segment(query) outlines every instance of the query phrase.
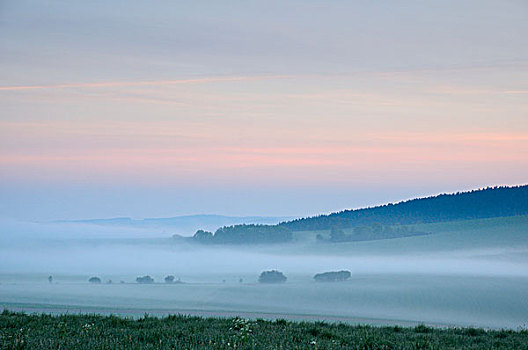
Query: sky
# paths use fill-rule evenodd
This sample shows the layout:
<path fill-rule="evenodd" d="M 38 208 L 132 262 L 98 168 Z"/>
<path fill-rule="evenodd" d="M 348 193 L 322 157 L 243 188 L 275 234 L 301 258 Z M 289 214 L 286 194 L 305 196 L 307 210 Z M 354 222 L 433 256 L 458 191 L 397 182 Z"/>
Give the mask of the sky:
<path fill-rule="evenodd" d="M 51 1 L 1 0 L 0 5 L 0 217 L 27 220 L 98 218 L 125 216 L 137 218 L 199 214 L 304 216 L 401 200 L 415 197 L 502 184 L 527 184 L 528 180 L 528 4 L 525 0 L 485 1 L 227 1 Z"/>

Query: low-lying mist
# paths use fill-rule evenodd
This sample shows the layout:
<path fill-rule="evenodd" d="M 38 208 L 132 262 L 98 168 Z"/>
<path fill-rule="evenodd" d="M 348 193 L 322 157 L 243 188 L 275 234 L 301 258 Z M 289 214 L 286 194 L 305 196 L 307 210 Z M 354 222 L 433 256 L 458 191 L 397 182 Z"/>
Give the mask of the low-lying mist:
<path fill-rule="evenodd" d="M 12 221 L 3 221 L 0 242 L 0 272 L 5 273 L 50 273 L 82 275 L 91 274 L 138 274 L 149 274 L 159 276 L 170 273 L 191 277 L 201 275 L 228 274 L 254 274 L 256 278 L 262 270 L 278 269 L 286 273 L 301 274 L 314 274 L 319 272 L 346 269 L 356 274 L 368 273 L 373 274 L 431 274 L 528 276 L 528 251 L 525 247 L 513 248 L 492 247 L 477 249 L 459 249 L 450 251 L 426 252 L 398 247 L 388 253 L 385 249 L 381 254 L 374 247 L 368 250 L 324 254 L 325 244 L 317 247 L 315 243 L 303 253 L 302 248 L 290 249 L 295 243 L 280 245 L 244 246 L 203 245 L 180 242 L 171 238 L 170 234 L 164 234 L 147 230 L 79 224 L 24 223 Z"/>
<path fill-rule="evenodd" d="M 501 328 L 523 326 L 528 318 L 528 304 L 525 297 L 528 292 L 528 253 L 526 245 L 516 243 L 518 231 L 506 245 L 490 244 L 483 238 L 475 245 L 471 231 L 465 238 L 437 233 L 425 236 L 376 241 L 326 244 L 308 240 L 279 245 L 231 246 L 194 244 L 172 238 L 170 232 L 79 224 L 45 224 L 2 221 L 0 225 L 0 307 L 33 312 L 94 312 L 141 315 L 145 312 L 161 314 L 172 313 L 186 313 L 202 315 L 241 315 L 250 317 L 340 320 L 350 322 L 413 324 L 466 325 Z M 313 274 L 347 269 L 353 275 L 348 281 L 320 283 L 314 281 Z M 276 268 L 287 276 L 286 284 L 268 285 L 257 283 L 260 272 Z M 154 284 L 137 284 L 135 278 L 147 275 L 154 279 Z M 164 276 L 172 275 L 183 283 L 164 284 Z M 87 283 L 91 276 L 98 276 L 103 283 L 97 285 Z M 451 239 L 451 244 L 442 244 Z"/>

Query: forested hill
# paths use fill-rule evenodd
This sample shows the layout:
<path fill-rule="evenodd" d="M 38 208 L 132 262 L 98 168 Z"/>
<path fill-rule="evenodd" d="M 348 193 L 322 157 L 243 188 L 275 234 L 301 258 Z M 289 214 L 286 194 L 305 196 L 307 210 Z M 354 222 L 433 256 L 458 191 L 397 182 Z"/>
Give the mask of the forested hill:
<path fill-rule="evenodd" d="M 495 187 L 452 194 L 443 194 L 436 196 L 414 199 L 397 203 L 368 208 L 352 210 L 347 210 L 327 215 L 298 219 L 278 224 L 293 231 L 314 230 L 322 230 L 334 228 L 346 228 L 377 223 L 382 225 L 427 223 L 458 220 L 520 215 L 528 215 L 528 185 L 509 187 Z"/>

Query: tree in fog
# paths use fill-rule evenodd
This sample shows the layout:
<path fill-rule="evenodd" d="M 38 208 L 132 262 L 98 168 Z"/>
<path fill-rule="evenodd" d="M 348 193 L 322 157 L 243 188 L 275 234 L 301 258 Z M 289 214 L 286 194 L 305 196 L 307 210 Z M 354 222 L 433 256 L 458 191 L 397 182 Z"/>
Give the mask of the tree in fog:
<path fill-rule="evenodd" d="M 212 242 L 213 238 L 213 233 L 208 231 L 202 230 L 198 230 L 193 236 L 193 240 L 197 241 L 201 243 L 207 243 Z"/>
<path fill-rule="evenodd" d="M 92 277 L 87 281 L 90 283 L 96 284 L 100 284 L 101 283 L 101 279 L 98 277 L 94 277 L 96 276 Z"/>
<path fill-rule="evenodd" d="M 142 284 L 149 284 L 154 283 L 154 279 L 148 275 L 140 277 L 138 277 L 136 278 L 136 282 Z"/>
<path fill-rule="evenodd" d="M 170 284 L 174 283 L 175 276 L 171 275 L 167 275 L 169 276 L 166 276 L 164 280 L 165 280 L 165 283 Z"/>
<path fill-rule="evenodd" d="M 341 242 L 346 241 L 348 237 L 347 236 L 342 229 L 336 228 L 337 227 L 332 227 L 330 231 L 330 241 L 335 242 Z"/>
<path fill-rule="evenodd" d="M 350 271 L 343 270 L 341 271 L 336 271 L 328 272 L 317 274 L 313 277 L 315 281 L 320 282 L 331 282 L 344 281 L 350 278 L 352 276 L 351 275 Z"/>
<path fill-rule="evenodd" d="M 270 271 L 265 271 L 260 274 L 259 279 L 258 278 L 259 283 L 282 283 L 286 282 L 287 278 L 282 272 L 276 270 L 272 270 Z"/>

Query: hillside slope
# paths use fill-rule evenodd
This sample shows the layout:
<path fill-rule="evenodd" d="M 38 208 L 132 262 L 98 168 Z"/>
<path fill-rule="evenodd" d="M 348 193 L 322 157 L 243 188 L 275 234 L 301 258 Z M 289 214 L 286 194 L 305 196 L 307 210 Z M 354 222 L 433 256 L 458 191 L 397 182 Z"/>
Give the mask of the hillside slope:
<path fill-rule="evenodd" d="M 349 228 L 358 226 L 375 224 L 390 225 L 400 224 L 404 225 L 462 220 L 512 216 L 528 214 L 528 185 L 508 187 L 495 187 L 451 194 L 443 194 L 430 197 L 414 199 L 397 203 L 367 208 L 343 211 L 331 214 L 299 219 L 279 224 L 293 231 L 327 230 L 333 227 L 338 228 Z"/>

